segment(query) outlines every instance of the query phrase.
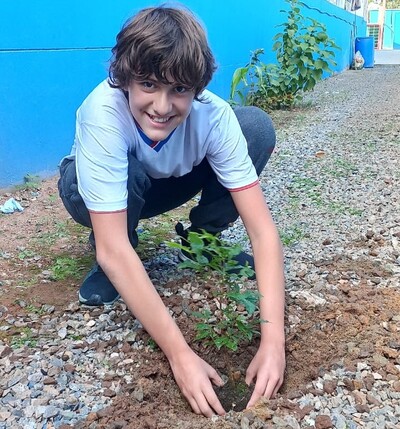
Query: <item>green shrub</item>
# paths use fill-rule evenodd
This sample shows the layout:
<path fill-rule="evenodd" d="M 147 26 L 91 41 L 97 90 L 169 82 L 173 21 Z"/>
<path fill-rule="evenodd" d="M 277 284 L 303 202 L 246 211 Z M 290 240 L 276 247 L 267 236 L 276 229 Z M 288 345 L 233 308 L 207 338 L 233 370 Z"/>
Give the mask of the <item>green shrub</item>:
<path fill-rule="evenodd" d="M 237 350 L 239 344 L 244 341 L 249 341 L 258 333 L 260 319 L 254 316 L 259 312 L 258 304 L 260 296 L 256 290 L 243 290 L 241 283 L 242 278 L 254 276 L 254 270 L 248 266 L 239 268 L 238 263 L 233 259 L 241 250 L 240 246 L 226 245 L 217 237 L 204 231 L 200 233 L 189 232 L 187 246 L 176 243 L 169 243 L 170 247 L 177 248 L 191 254 L 192 258 L 181 263 L 179 267 L 193 269 L 197 272 L 202 273 L 211 271 L 215 274 L 211 278 L 211 292 L 216 304 L 217 312 L 206 309 L 199 312 L 193 312 L 192 315 L 199 321 L 196 326 L 197 332 L 196 340 L 204 341 L 208 345 L 215 346 L 218 350 L 224 347 L 233 351 Z M 240 305 L 243 311 L 237 311 Z M 231 271 L 236 268 L 235 272 Z"/>
<path fill-rule="evenodd" d="M 275 35 L 272 50 L 276 52 L 277 64 L 264 64 L 259 57 L 264 53 L 264 49 L 258 49 L 251 53 L 250 62 L 245 66 L 235 70 L 231 84 L 230 100 L 232 104 L 249 105 L 254 105 L 267 110 L 291 107 L 298 101 L 302 99 L 302 94 L 313 89 L 318 81 L 322 80 L 324 72 L 332 73 L 331 66 L 337 65 L 334 60 L 335 54 L 334 49 L 339 49 L 333 40 L 328 37 L 325 25 L 313 19 L 302 15 L 300 6 L 305 5 L 298 0 L 286 0 L 290 7 L 288 11 L 281 10 L 287 14 L 286 22 L 280 25 L 282 31 Z"/>

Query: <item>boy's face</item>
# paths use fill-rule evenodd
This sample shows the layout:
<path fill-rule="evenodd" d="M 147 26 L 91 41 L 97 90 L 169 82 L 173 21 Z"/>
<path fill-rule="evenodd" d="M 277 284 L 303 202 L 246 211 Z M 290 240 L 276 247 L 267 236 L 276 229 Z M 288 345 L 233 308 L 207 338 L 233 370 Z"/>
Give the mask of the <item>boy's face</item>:
<path fill-rule="evenodd" d="M 168 137 L 170 133 L 188 117 L 191 109 L 194 96 L 194 92 L 178 84 L 164 84 L 158 81 L 153 76 L 144 81 L 139 81 L 133 80 L 127 89 L 129 93 L 129 102 L 131 113 L 147 137 L 154 141 L 161 141 Z"/>

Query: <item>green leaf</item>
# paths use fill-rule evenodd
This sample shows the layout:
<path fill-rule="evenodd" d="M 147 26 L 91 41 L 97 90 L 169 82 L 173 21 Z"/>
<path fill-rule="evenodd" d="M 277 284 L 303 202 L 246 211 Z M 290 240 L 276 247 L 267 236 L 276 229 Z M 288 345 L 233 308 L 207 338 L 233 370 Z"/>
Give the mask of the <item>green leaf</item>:
<path fill-rule="evenodd" d="M 174 242 L 170 241 L 172 242 L 168 242 L 168 247 L 178 249 L 182 249 L 183 246 L 179 243 Z"/>
<path fill-rule="evenodd" d="M 241 304 L 245 307 L 248 314 L 251 315 L 256 311 L 258 302 L 259 300 L 259 296 L 258 292 L 250 290 L 247 290 L 247 291 L 235 293 L 228 294 L 229 298 L 230 298 L 236 302 L 236 303 Z"/>
<path fill-rule="evenodd" d="M 276 41 L 272 47 L 272 50 L 275 51 L 281 48 L 282 46 L 282 42 L 280 41 Z"/>
<path fill-rule="evenodd" d="M 216 339 L 215 338 L 214 342 L 218 350 L 225 346 L 227 348 L 233 351 L 236 351 L 238 347 L 238 343 L 233 339 L 232 339 L 225 337 L 221 337 Z"/>
<path fill-rule="evenodd" d="M 241 67 L 243 68 L 237 68 L 234 73 L 233 76 L 231 83 L 230 99 L 233 99 L 235 96 L 236 91 L 237 93 L 237 88 L 241 82 L 242 83 L 246 86 L 247 86 L 246 76 L 250 68 L 246 67 Z"/>
<path fill-rule="evenodd" d="M 200 265 L 195 261 L 189 259 L 179 263 L 179 267 L 183 269 L 187 268 L 196 270 L 196 271 L 203 268 L 202 266 L 198 266 Z"/>

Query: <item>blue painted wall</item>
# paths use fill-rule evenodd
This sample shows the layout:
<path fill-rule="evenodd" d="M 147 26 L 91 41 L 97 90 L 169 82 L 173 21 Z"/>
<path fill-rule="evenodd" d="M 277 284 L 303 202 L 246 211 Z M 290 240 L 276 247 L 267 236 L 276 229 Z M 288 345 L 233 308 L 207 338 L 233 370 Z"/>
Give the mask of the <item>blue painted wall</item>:
<path fill-rule="evenodd" d="M 45 175 L 56 173 L 58 161 L 69 152 L 74 134 L 75 112 L 84 98 L 98 82 L 107 77 L 107 67 L 116 35 L 126 19 L 143 7 L 162 3 L 142 0 L 94 1 L 56 0 L 1 0 L 0 7 L 0 187 L 20 183 L 26 173 Z M 224 98 L 228 97 L 231 77 L 234 70 L 248 61 L 251 50 L 263 47 L 266 52 L 263 62 L 272 62 L 275 58 L 271 50 L 272 38 L 278 30 L 276 26 L 286 18 L 279 10 L 288 6 L 284 0 L 253 0 L 244 4 L 243 0 L 216 0 L 212 2 L 203 0 L 187 0 L 180 2 L 195 12 L 207 27 L 210 44 L 220 66 L 209 88 Z M 354 37 L 366 35 L 366 23 L 360 18 L 333 5 L 325 0 L 302 0 L 308 5 L 302 13 L 327 24 L 329 34 L 342 49 L 337 56 L 337 72 L 348 68 L 354 53 Z"/>

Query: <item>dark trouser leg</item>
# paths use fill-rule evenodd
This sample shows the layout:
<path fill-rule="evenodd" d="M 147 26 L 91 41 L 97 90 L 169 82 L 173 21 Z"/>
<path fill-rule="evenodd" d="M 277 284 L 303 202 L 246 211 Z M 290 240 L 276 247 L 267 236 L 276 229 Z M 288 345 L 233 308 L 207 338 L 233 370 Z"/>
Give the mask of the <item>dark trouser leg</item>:
<path fill-rule="evenodd" d="M 90 228 L 92 227 L 89 213 L 78 191 L 77 179 L 75 165 L 75 160 L 68 159 L 64 159 L 60 167 L 60 177 L 58 181 L 58 186 L 59 194 L 67 211 L 76 222 L 82 225 Z"/>
<path fill-rule="evenodd" d="M 129 162 L 128 185 L 128 225 L 130 237 L 130 241 L 135 248 L 137 246 L 138 240 L 136 232 L 136 228 L 140 219 L 146 219 L 161 214 L 178 207 L 185 203 L 196 195 L 213 174 L 211 168 L 205 159 L 189 173 L 181 177 L 172 177 L 164 179 L 153 179 L 148 177 L 143 170 L 142 166 L 134 156 L 130 155 Z M 137 183 L 140 183 L 145 175 L 147 179 L 145 187 L 137 187 Z"/>

